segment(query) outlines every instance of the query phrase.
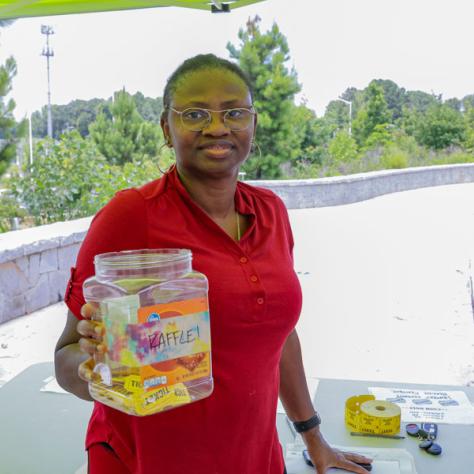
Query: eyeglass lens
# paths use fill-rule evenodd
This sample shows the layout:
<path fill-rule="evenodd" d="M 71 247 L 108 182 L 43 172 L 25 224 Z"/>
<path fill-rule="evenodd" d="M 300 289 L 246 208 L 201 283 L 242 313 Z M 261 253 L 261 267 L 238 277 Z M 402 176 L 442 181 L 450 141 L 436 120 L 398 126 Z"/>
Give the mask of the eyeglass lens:
<path fill-rule="evenodd" d="M 205 109 L 192 108 L 184 110 L 181 114 L 181 119 L 184 126 L 192 131 L 200 131 L 208 126 L 212 119 L 211 112 Z M 234 131 L 244 130 L 249 127 L 253 115 L 251 111 L 241 108 L 236 108 L 227 110 L 226 110 L 223 117 L 224 123 L 228 128 Z"/>

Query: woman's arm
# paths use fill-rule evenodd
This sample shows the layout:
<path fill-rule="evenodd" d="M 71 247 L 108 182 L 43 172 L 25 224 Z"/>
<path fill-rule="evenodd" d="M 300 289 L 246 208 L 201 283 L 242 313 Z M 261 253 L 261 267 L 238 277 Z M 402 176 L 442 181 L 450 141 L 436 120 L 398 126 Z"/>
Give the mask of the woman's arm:
<path fill-rule="evenodd" d="M 300 342 L 295 329 L 288 337 L 283 349 L 280 362 L 280 399 L 290 420 L 295 421 L 305 421 L 312 417 L 315 413 L 306 380 L 302 358 Z M 317 426 L 301 434 L 313 463 L 316 467 L 318 474 L 323 474 L 331 467 L 337 467 L 360 474 L 366 474 L 368 471 L 354 463 L 371 463 L 370 459 L 354 453 L 342 453 L 331 448 L 327 443 L 322 435 L 318 426 Z"/>
<path fill-rule="evenodd" d="M 280 363 L 280 388 L 279 395 L 288 417 L 293 421 L 303 421 L 308 419 L 313 416 L 315 412 L 309 392 L 305 375 L 302 359 L 301 348 L 298 336 L 295 328 L 289 335 L 283 348 Z"/>

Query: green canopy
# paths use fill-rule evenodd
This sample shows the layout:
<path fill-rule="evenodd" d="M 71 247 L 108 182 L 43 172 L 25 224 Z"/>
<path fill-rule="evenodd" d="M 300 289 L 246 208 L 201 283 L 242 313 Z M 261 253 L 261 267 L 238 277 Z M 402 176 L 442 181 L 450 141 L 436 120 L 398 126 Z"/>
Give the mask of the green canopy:
<path fill-rule="evenodd" d="M 10 1 L 0 0 L 0 19 L 68 14 L 92 12 L 161 7 L 167 7 L 171 6 L 201 9 L 216 12 L 226 11 L 243 6 L 259 2 L 264 0 L 228 0 L 224 1 L 216 0 L 102 0 L 98 1 L 82 0 L 16 0 Z"/>

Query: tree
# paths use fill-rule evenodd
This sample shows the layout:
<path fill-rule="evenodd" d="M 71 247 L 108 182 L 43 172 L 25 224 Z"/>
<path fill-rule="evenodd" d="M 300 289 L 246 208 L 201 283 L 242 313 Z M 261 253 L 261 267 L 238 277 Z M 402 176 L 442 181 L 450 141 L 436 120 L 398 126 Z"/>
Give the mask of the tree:
<path fill-rule="evenodd" d="M 162 97 L 154 98 L 145 97 L 141 92 L 137 92 L 132 96 L 135 102 L 137 110 L 143 119 L 156 124 L 160 124 L 161 115 L 163 110 L 163 106 Z"/>
<path fill-rule="evenodd" d="M 374 131 L 378 125 L 384 125 L 390 123 L 391 119 L 391 115 L 388 109 L 384 95 L 383 88 L 373 80 L 367 88 L 365 92 L 365 103 L 361 110 L 358 113 L 356 118 L 353 123 L 353 127 L 354 137 L 359 145 L 360 146 L 364 146 L 366 141 Z"/>
<path fill-rule="evenodd" d="M 88 128 L 91 123 L 95 121 L 99 108 L 108 101 L 96 98 L 89 100 L 74 100 L 67 104 L 63 105 L 52 105 L 53 137 L 57 139 L 64 133 L 74 129 L 78 130 L 82 137 L 88 136 Z M 32 114 L 32 132 L 34 137 L 43 138 L 47 136 L 47 106 L 44 106 L 41 111 L 37 111 Z"/>
<path fill-rule="evenodd" d="M 333 100 L 327 105 L 324 117 L 327 123 L 331 125 L 334 133 L 339 130 L 348 130 L 349 125 L 349 121 L 348 104 L 346 104 L 341 101 Z"/>
<path fill-rule="evenodd" d="M 357 157 L 357 145 L 354 139 L 345 131 L 339 131 L 336 135 L 330 142 L 328 148 L 330 159 L 331 165 L 339 165 L 355 160 Z"/>
<path fill-rule="evenodd" d="M 415 133 L 418 143 L 437 150 L 449 147 L 455 145 L 460 145 L 463 141 L 465 137 L 465 124 L 461 113 L 444 104 L 435 104 L 430 107 L 421 119 L 418 127 Z"/>
<path fill-rule="evenodd" d="M 409 109 L 419 112 L 423 113 L 427 111 L 429 107 L 436 104 L 441 103 L 441 97 L 433 94 L 429 94 L 425 92 L 419 91 L 407 91 L 405 97 L 405 106 Z"/>
<path fill-rule="evenodd" d="M 35 147 L 33 164 L 26 166 L 22 173 L 14 172 L 7 182 L 10 195 L 23 204 L 29 214 L 35 218 L 37 224 L 41 224 L 78 218 L 92 215 L 111 199 L 115 193 L 121 189 L 138 186 L 157 177 L 159 173 L 155 162 L 148 159 L 126 163 L 122 166 L 110 164 L 100 153 L 94 141 L 89 138 L 83 139 L 76 130 L 63 134 L 59 140 L 45 139 L 38 142 Z"/>
<path fill-rule="evenodd" d="M 257 178 L 273 178 L 281 175 L 281 165 L 285 162 L 290 162 L 296 159 L 300 152 L 300 145 L 294 119 L 297 113 L 294 101 L 294 95 L 300 90 L 295 69 L 289 69 L 286 65 L 290 58 L 287 40 L 275 23 L 270 30 L 261 34 L 259 26 L 260 19 L 257 15 L 254 19 L 249 19 L 245 29 L 240 29 L 238 36 L 241 44 L 237 47 L 228 42 L 227 47 L 231 57 L 236 60 L 249 77 L 254 89 L 254 104 L 259 116 L 257 135 L 257 141 L 261 151 L 261 156 L 250 158 L 244 168 L 250 176 Z"/>
<path fill-rule="evenodd" d="M 23 204 L 30 215 L 34 216 L 39 224 L 82 217 L 79 204 L 82 195 L 91 191 L 96 176 L 107 163 L 105 158 L 101 156 L 93 142 L 82 139 L 76 131 L 64 134 L 61 140 L 45 139 L 38 142 L 35 147 L 34 153 L 35 159 L 32 165 L 26 166 L 22 173 L 14 173 L 8 184 L 12 194 Z"/>
<path fill-rule="evenodd" d="M 95 98 L 88 100 L 74 100 L 64 105 L 52 105 L 53 133 L 53 137 L 57 139 L 65 132 L 75 129 L 84 137 L 89 135 L 89 126 L 95 121 L 100 110 L 105 111 L 110 119 L 110 114 L 108 110 L 112 101 L 111 99 L 103 99 Z M 162 110 L 162 99 L 145 97 L 141 92 L 136 92 L 132 97 L 136 105 L 137 111 L 144 120 L 159 124 Z M 45 106 L 39 111 L 32 113 L 32 130 L 33 136 L 44 139 L 47 135 L 47 107 Z"/>
<path fill-rule="evenodd" d="M 470 94 L 472 95 L 466 95 L 461 101 L 463 105 L 466 110 L 470 108 L 474 108 L 474 94 Z"/>
<path fill-rule="evenodd" d="M 114 94 L 114 100 L 112 104 L 102 107 L 95 122 L 90 125 L 89 131 L 99 150 L 111 164 L 122 164 L 139 159 L 152 158 L 156 157 L 163 142 L 162 132 L 159 126 L 143 119 L 137 110 L 135 100 L 124 90 Z"/>
<path fill-rule="evenodd" d="M 13 57 L 9 57 L 4 64 L 0 66 L 0 176 L 4 173 L 15 156 L 18 140 L 24 133 L 26 129 L 26 122 L 24 121 L 17 123 L 13 115 L 16 104 L 12 98 L 7 100 L 6 96 L 11 92 L 12 86 L 12 81 L 17 72 L 16 62 Z"/>
<path fill-rule="evenodd" d="M 458 112 L 461 112 L 462 106 L 462 101 L 456 98 L 452 98 L 447 100 L 446 100 L 444 104 L 449 107 Z"/>
<path fill-rule="evenodd" d="M 402 110 L 405 100 L 406 91 L 404 88 L 400 88 L 395 82 L 391 80 L 386 80 L 379 79 L 372 81 L 382 87 L 387 105 L 387 107 L 391 114 L 393 120 L 396 120 L 400 118 L 402 114 Z"/>
<path fill-rule="evenodd" d="M 331 135 L 331 130 L 324 120 L 317 117 L 314 111 L 308 108 L 304 102 L 295 108 L 294 122 L 298 138 L 300 152 L 295 162 L 307 164 L 321 164 L 323 155 L 326 147 L 325 146 Z"/>
<path fill-rule="evenodd" d="M 465 149 L 470 152 L 474 154 L 474 107 L 467 109 L 466 113 L 464 118 L 466 127 L 466 132 L 464 144 Z"/>

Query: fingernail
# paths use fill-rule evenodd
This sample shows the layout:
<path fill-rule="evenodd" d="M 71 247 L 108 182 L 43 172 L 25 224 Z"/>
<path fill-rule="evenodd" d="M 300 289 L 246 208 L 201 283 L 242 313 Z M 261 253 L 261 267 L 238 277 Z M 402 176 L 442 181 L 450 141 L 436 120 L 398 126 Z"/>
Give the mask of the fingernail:
<path fill-rule="evenodd" d="M 92 372 L 90 378 L 93 382 L 100 383 L 102 380 L 99 374 Z"/>

